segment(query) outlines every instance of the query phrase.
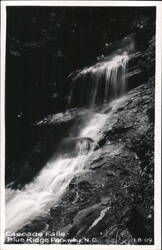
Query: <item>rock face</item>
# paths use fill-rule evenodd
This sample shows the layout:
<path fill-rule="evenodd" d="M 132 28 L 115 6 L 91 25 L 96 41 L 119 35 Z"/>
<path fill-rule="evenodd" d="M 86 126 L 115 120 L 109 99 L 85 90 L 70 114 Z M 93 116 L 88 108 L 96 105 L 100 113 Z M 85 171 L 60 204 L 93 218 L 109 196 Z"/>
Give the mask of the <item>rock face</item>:
<path fill-rule="evenodd" d="M 51 243 L 58 243 L 69 244 L 69 243 L 80 244 L 153 244 L 153 212 L 154 202 L 153 198 L 154 172 L 154 78 L 151 78 L 147 83 L 139 86 L 128 92 L 121 106 L 107 119 L 103 129 L 100 133 L 98 144 L 99 145 L 87 160 L 85 170 L 74 177 L 64 195 L 60 203 L 52 208 L 46 218 L 38 218 L 29 225 L 24 227 L 22 231 L 56 232 L 59 231 L 65 233 L 64 237 L 59 237 Z M 111 109 L 111 104 L 102 111 L 107 115 Z"/>

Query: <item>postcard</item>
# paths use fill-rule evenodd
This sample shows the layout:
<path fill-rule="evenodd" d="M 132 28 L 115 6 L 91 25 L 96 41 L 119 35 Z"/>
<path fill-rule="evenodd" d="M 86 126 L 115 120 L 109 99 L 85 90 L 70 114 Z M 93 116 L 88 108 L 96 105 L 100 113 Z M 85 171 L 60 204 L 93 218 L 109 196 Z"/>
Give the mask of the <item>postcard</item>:
<path fill-rule="evenodd" d="M 1 8 L 1 250 L 46 249 L 90 249 L 161 249 L 161 102 L 162 36 L 161 28 L 162 14 L 162 3 L 158 1 L 1 1 Z"/>

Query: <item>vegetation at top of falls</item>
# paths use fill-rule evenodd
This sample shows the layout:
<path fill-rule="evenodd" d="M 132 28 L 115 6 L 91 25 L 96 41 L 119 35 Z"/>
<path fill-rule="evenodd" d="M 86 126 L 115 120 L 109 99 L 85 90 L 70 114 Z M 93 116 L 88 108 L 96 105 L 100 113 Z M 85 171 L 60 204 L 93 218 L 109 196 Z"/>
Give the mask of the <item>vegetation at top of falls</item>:
<path fill-rule="evenodd" d="M 105 8 L 99 7 L 7 7 L 7 14 L 8 20 L 7 29 L 7 48 L 12 55 L 16 56 L 20 56 L 29 52 L 29 53 L 35 49 L 39 49 L 40 53 L 44 49 L 52 54 L 53 59 L 58 59 L 63 58 L 71 65 L 67 65 L 70 72 L 77 67 L 85 66 L 106 50 L 113 43 L 130 34 L 138 31 L 141 35 L 137 37 L 138 42 L 138 46 L 143 46 L 145 42 L 150 38 L 150 33 L 154 34 L 154 21 L 155 9 L 151 8 L 133 7 L 134 8 L 127 7 L 123 8 L 109 7 Z"/>
<path fill-rule="evenodd" d="M 133 7 L 109 7 L 105 8 L 99 7 L 22 7 L 7 7 L 7 39 L 6 62 L 6 103 L 7 119 L 12 121 L 15 126 L 22 120 L 27 124 L 39 119 L 47 114 L 59 112 L 63 110 L 67 107 L 67 93 L 69 86 L 67 78 L 70 73 L 76 70 L 99 60 L 122 46 L 121 39 L 134 33 L 135 45 L 137 51 L 145 50 L 148 46 L 148 42 L 155 33 L 155 8 Z"/>
<path fill-rule="evenodd" d="M 131 7 L 108 8 L 96 7 L 22 7 L 7 7 L 7 24 L 6 79 L 6 107 L 7 115 L 15 124 L 17 120 L 24 119 L 26 124 L 32 122 L 49 113 L 55 113 L 65 109 L 67 102 L 66 96 L 69 84 L 66 80 L 68 75 L 72 72 L 97 60 L 117 49 L 121 46 L 121 42 L 115 46 L 115 43 L 131 33 L 135 33 L 135 42 L 136 50 L 142 50 L 148 46 L 148 42 L 154 34 L 155 30 L 155 8 Z"/>

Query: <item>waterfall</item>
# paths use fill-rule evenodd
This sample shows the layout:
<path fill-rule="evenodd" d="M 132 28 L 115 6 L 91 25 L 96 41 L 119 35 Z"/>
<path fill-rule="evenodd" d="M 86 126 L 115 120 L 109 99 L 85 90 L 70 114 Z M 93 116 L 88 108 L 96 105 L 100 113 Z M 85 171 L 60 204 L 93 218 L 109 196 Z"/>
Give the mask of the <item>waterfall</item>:
<path fill-rule="evenodd" d="M 83 118 L 84 122 L 82 126 L 79 130 L 77 138 L 71 136 L 71 132 L 66 142 L 63 141 L 59 156 L 55 159 L 49 161 L 35 178 L 32 183 L 25 185 L 23 189 L 19 190 L 13 190 L 9 188 L 6 188 L 6 231 L 15 232 L 31 222 L 38 217 L 47 215 L 52 207 L 60 202 L 62 197 L 64 194 L 72 179 L 78 174 L 82 174 L 86 169 L 86 164 L 85 164 L 89 157 L 97 147 L 97 143 L 99 138 L 99 133 L 111 113 L 109 115 L 105 114 L 101 110 L 97 112 L 95 110 L 95 106 L 97 103 L 98 97 L 101 99 L 103 104 L 108 101 L 123 95 L 126 89 L 126 73 L 127 63 L 129 58 L 127 54 L 123 52 L 123 55 L 115 56 L 110 60 L 102 62 L 83 70 L 75 77 L 75 82 L 78 79 L 90 74 L 91 82 L 92 86 L 91 91 L 87 91 L 89 96 L 89 109 L 92 114 Z M 112 112 L 120 105 L 120 101 L 118 102 L 113 102 Z M 65 143 L 68 149 L 64 155 Z M 70 94 L 71 96 L 75 93 L 71 90 Z"/>
<path fill-rule="evenodd" d="M 126 90 L 127 85 L 126 76 L 127 66 L 129 59 L 129 55 L 125 52 L 121 55 L 114 56 L 111 60 L 100 62 L 93 66 L 84 69 L 74 77 L 73 81 L 74 83 L 71 88 L 70 93 L 68 97 L 68 104 L 72 103 L 75 98 L 74 97 L 76 93 L 74 88 L 79 88 L 85 91 L 78 91 L 80 95 L 79 97 L 82 101 L 86 95 L 87 97 L 89 107 L 92 111 L 97 103 L 99 98 L 101 104 L 112 100 L 124 94 Z"/>

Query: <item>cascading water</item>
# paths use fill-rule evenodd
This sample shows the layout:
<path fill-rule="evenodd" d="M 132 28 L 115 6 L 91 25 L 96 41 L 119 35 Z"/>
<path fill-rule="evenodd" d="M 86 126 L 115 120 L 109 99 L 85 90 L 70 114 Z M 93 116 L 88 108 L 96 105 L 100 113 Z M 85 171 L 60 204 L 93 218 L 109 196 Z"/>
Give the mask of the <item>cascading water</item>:
<path fill-rule="evenodd" d="M 73 177 L 79 173 L 80 175 L 83 171 L 87 171 L 85 163 L 91 153 L 99 147 L 97 143 L 99 135 L 99 132 L 102 128 L 108 116 L 102 112 L 102 107 L 100 112 L 95 112 L 95 104 L 97 104 L 97 99 L 100 94 L 103 103 L 107 102 L 110 98 L 111 100 L 120 96 L 125 92 L 126 86 L 126 71 L 127 63 L 129 59 L 128 55 L 125 53 L 122 55 L 113 57 L 111 60 L 100 63 L 86 69 L 82 71 L 77 75 L 76 80 L 81 77 L 87 74 L 91 74 L 91 80 L 93 85 L 90 93 L 89 94 L 89 109 L 92 113 L 83 118 L 84 122 L 82 127 L 79 129 L 77 139 L 70 136 L 66 139 L 69 142 L 73 141 L 74 146 L 71 150 L 76 152 L 73 154 L 69 153 L 65 154 L 62 152 L 60 146 L 60 155 L 57 159 L 49 161 L 39 174 L 35 178 L 33 182 L 24 186 L 24 188 L 20 190 L 13 190 L 9 188 L 6 188 L 6 231 L 15 232 L 31 222 L 39 216 L 43 216 L 49 213 L 50 208 L 60 202 L 62 197 Z M 114 102 L 113 107 L 111 112 L 119 106 L 121 102 Z M 104 91 L 100 92 L 101 85 L 104 86 Z"/>
<path fill-rule="evenodd" d="M 79 97 L 80 101 L 85 100 L 84 104 L 83 105 L 87 104 L 85 102 L 88 101 L 88 107 L 92 112 L 96 104 L 103 103 L 117 98 L 124 94 L 126 90 L 126 77 L 127 65 L 129 58 L 128 54 L 126 52 L 121 55 L 115 56 L 111 60 L 100 62 L 93 66 L 86 68 L 74 77 L 74 84 L 71 89 L 68 98 L 68 104 L 72 103 L 75 98 L 76 93 L 75 89 L 77 89 L 78 87 L 84 91 L 79 91 Z"/>

